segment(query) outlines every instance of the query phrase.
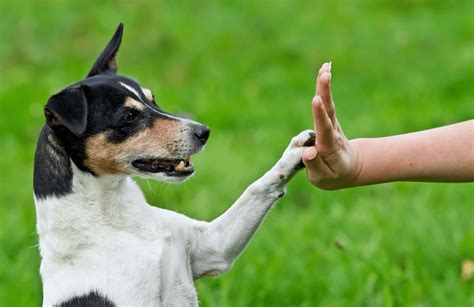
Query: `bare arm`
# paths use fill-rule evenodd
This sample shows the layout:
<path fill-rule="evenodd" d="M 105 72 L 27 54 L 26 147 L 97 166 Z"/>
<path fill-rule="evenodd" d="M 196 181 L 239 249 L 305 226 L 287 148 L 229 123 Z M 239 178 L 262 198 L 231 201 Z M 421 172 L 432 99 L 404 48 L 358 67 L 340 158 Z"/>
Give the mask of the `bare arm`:
<path fill-rule="evenodd" d="M 474 181 L 474 120 L 428 130 L 383 138 L 363 139 L 356 139 L 349 142 L 359 149 L 361 154 L 361 161 L 360 172 L 354 181 L 354 185 L 362 185 L 393 181 L 423 181 L 446 182 L 465 182 Z"/>
<path fill-rule="evenodd" d="M 335 107 L 330 88 L 331 74 L 331 63 L 326 63 L 321 68 L 318 74 L 316 95 L 313 100 L 312 105 L 316 134 L 315 146 L 306 149 L 303 155 L 303 161 L 307 168 L 307 174 L 310 181 L 315 185 L 323 189 L 332 190 L 356 186 L 395 181 L 426 181 L 449 182 L 463 182 L 474 181 L 474 120 L 443 127 L 413 133 L 381 138 L 347 140 L 336 117 Z"/>

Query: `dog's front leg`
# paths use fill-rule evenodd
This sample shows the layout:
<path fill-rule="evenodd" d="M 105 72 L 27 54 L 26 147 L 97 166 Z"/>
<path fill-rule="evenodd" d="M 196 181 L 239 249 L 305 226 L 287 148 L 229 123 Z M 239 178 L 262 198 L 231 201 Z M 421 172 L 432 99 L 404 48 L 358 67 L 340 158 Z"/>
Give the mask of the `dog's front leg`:
<path fill-rule="evenodd" d="M 201 224 L 192 230 L 194 235 L 191 251 L 192 268 L 195 279 L 205 275 L 216 275 L 229 269 L 233 262 L 243 250 L 261 223 L 263 219 L 276 200 L 284 195 L 286 185 L 293 175 L 302 167 L 301 158 L 304 147 L 314 144 L 314 134 L 312 130 L 307 130 L 294 137 L 278 162 L 262 177 L 250 185 L 234 204 L 221 216 L 209 223 Z"/>

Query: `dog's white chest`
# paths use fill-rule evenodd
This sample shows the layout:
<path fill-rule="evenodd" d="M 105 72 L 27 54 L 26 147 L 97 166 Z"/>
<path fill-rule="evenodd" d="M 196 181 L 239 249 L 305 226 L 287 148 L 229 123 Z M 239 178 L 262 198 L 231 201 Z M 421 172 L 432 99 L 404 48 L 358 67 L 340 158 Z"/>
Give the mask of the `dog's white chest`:
<path fill-rule="evenodd" d="M 57 304 L 65 298 L 85 295 L 93 291 L 103 294 L 117 305 L 152 306 L 190 306 L 197 305 L 197 296 L 194 288 L 188 253 L 181 232 L 174 228 L 173 223 L 166 223 L 159 209 L 148 206 L 135 184 L 128 181 L 126 192 L 112 195 L 107 203 L 99 203 L 90 197 L 88 202 L 83 202 L 84 197 L 77 198 L 73 195 L 61 198 L 52 198 L 36 201 L 38 219 L 38 232 L 40 236 L 40 246 L 42 257 L 41 272 L 44 288 L 44 305 Z M 111 210 L 121 206 L 121 210 Z"/>
<path fill-rule="evenodd" d="M 187 263 L 185 250 L 174 243 L 172 238 L 168 237 L 151 240 L 142 239 L 126 233 L 115 234 L 113 239 L 109 239 L 107 244 L 103 244 L 95 248 L 86 249 L 76 252 L 76 256 L 59 260 L 44 258 L 41 269 L 46 294 L 53 296 L 45 298 L 44 303 L 57 302 L 62 297 L 69 297 L 79 294 L 86 294 L 94 290 L 104 294 L 112 301 L 119 305 L 162 306 L 191 306 L 197 304 L 197 297 Z"/>

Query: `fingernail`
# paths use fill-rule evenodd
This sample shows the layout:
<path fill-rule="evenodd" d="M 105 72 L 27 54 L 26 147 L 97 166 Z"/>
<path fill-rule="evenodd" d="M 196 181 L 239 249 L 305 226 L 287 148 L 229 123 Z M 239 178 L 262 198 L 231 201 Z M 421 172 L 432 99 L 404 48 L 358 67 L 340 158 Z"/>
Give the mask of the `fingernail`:
<path fill-rule="evenodd" d="M 332 61 L 329 61 L 329 70 L 327 71 L 331 72 L 332 65 Z"/>

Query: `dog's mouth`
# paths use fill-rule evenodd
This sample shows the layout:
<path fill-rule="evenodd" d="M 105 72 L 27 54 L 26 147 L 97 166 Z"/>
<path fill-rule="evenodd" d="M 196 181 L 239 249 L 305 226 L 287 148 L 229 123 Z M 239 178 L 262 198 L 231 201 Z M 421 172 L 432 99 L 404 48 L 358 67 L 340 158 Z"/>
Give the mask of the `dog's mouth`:
<path fill-rule="evenodd" d="M 191 162 L 191 157 L 183 159 L 140 159 L 134 160 L 131 164 L 137 169 L 143 172 L 154 173 L 164 173 L 168 176 L 181 177 L 190 175 L 194 172 L 194 168 Z"/>

